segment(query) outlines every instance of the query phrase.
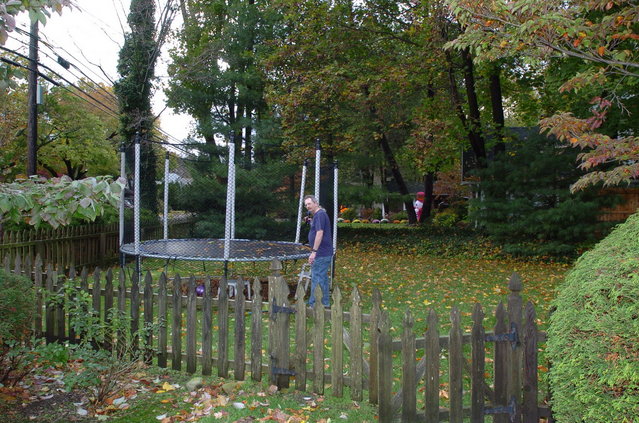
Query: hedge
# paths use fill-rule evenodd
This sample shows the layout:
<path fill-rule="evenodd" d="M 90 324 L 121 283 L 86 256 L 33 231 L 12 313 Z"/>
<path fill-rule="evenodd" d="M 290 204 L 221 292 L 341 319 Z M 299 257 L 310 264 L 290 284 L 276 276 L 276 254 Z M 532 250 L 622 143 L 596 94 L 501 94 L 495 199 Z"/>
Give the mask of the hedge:
<path fill-rule="evenodd" d="M 559 423 L 578 422 L 633 422 L 639 420 L 639 213 L 632 216 L 592 249 L 580 257 L 560 288 L 554 304 L 556 309 L 552 315 L 549 329 L 548 354 L 551 361 L 550 379 L 552 395 L 552 407 L 555 418 Z"/>

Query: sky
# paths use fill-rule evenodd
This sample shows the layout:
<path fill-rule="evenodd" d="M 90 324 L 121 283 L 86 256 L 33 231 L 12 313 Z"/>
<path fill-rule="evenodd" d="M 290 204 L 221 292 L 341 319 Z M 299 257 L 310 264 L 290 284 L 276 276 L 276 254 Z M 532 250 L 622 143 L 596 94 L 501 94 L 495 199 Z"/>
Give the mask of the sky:
<path fill-rule="evenodd" d="M 74 82 L 82 75 L 76 70 L 73 74 L 69 73 L 55 61 L 57 54 L 81 70 L 93 80 L 111 85 L 119 77 L 116 69 L 119 51 L 123 43 L 125 31 L 129 30 L 125 19 L 128 14 L 130 0 L 75 0 L 77 7 L 72 9 L 64 8 L 61 16 L 54 13 L 44 26 L 40 25 L 39 36 L 53 48 L 41 44 L 39 61 Z M 153 100 L 153 110 L 156 115 L 161 112 L 160 118 L 162 130 L 178 140 L 185 140 L 191 128 L 192 120 L 188 115 L 175 114 L 170 108 L 166 108 L 166 98 L 163 93 L 162 86 L 167 83 L 168 45 L 164 44 L 162 54 L 156 65 L 156 88 Z M 19 51 L 28 56 L 28 35 L 12 32 L 6 46 Z M 18 26 L 28 31 L 30 19 L 24 14 L 20 17 Z M 180 24 L 178 12 L 174 26 Z M 167 0 L 160 0 L 162 6 Z"/>

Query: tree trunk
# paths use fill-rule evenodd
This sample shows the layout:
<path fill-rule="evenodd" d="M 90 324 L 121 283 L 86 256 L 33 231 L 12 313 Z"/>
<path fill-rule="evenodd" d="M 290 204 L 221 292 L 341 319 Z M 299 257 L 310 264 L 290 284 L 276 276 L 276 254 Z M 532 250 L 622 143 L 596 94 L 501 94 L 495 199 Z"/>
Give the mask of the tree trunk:
<path fill-rule="evenodd" d="M 431 216 L 432 207 L 434 200 L 433 190 L 434 184 L 434 172 L 428 172 L 424 177 L 424 192 L 425 194 L 423 207 L 422 212 L 420 219 L 420 223 L 422 223 Z"/>
<path fill-rule="evenodd" d="M 464 79 L 469 110 L 468 128 L 468 134 L 470 142 L 480 167 L 485 165 L 486 153 L 485 146 L 485 142 L 481 132 L 481 120 L 480 113 L 476 91 L 474 73 L 474 68 L 471 54 L 467 48 L 461 51 L 464 64 Z"/>
<path fill-rule="evenodd" d="M 493 122 L 495 129 L 495 143 L 493 147 L 493 151 L 495 158 L 500 152 L 505 152 L 504 133 L 505 120 L 504 115 L 500 77 L 501 70 L 500 69 L 499 63 L 494 63 L 489 72 L 489 82 L 492 111 Z"/>

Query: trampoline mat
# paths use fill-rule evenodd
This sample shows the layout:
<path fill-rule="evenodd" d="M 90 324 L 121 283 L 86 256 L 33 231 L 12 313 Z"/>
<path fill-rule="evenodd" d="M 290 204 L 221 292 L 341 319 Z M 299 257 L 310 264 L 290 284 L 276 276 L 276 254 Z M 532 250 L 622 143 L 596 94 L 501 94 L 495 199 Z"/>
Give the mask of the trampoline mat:
<path fill-rule="evenodd" d="M 225 261 L 224 254 L 224 239 L 169 239 L 167 240 L 152 240 L 140 242 L 139 253 L 140 257 L 205 261 Z M 230 240 L 230 248 L 228 261 L 269 261 L 274 259 L 283 260 L 289 260 L 307 258 L 311 251 L 309 247 L 297 243 L 276 241 L 240 240 Z M 120 251 L 125 254 L 135 255 L 135 247 L 133 243 L 122 245 Z"/>

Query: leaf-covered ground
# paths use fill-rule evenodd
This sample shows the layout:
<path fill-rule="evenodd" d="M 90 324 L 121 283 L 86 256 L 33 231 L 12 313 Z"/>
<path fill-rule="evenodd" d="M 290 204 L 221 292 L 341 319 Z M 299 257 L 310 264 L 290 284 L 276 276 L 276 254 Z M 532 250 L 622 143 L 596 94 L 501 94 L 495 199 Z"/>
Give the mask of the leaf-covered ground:
<path fill-rule="evenodd" d="M 524 301 L 531 301 L 536 305 L 539 322 L 545 327 L 550 301 L 569 266 L 565 264 L 533 262 L 509 259 L 470 259 L 461 257 L 445 258 L 435 256 L 396 254 L 386 252 L 362 251 L 356 248 L 345 248 L 340 251 L 336 260 L 336 281 L 345 296 L 349 298 L 353 286 L 357 286 L 361 293 L 365 310 L 370 310 L 372 292 L 376 287 L 381 291 L 384 308 L 389 311 L 392 325 L 399 325 L 406 310 L 410 310 L 416 321 L 415 329 L 419 331 L 425 330 L 424 320 L 430 307 L 438 313 L 440 322 L 445 323 L 452 307 L 456 305 L 465 316 L 469 316 L 476 302 L 481 303 L 487 316 L 492 313 L 500 301 L 506 303 L 508 294 L 508 280 L 515 271 L 522 279 L 524 288 L 522 294 Z M 469 318 L 464 323 L 470 324 Z"/>

